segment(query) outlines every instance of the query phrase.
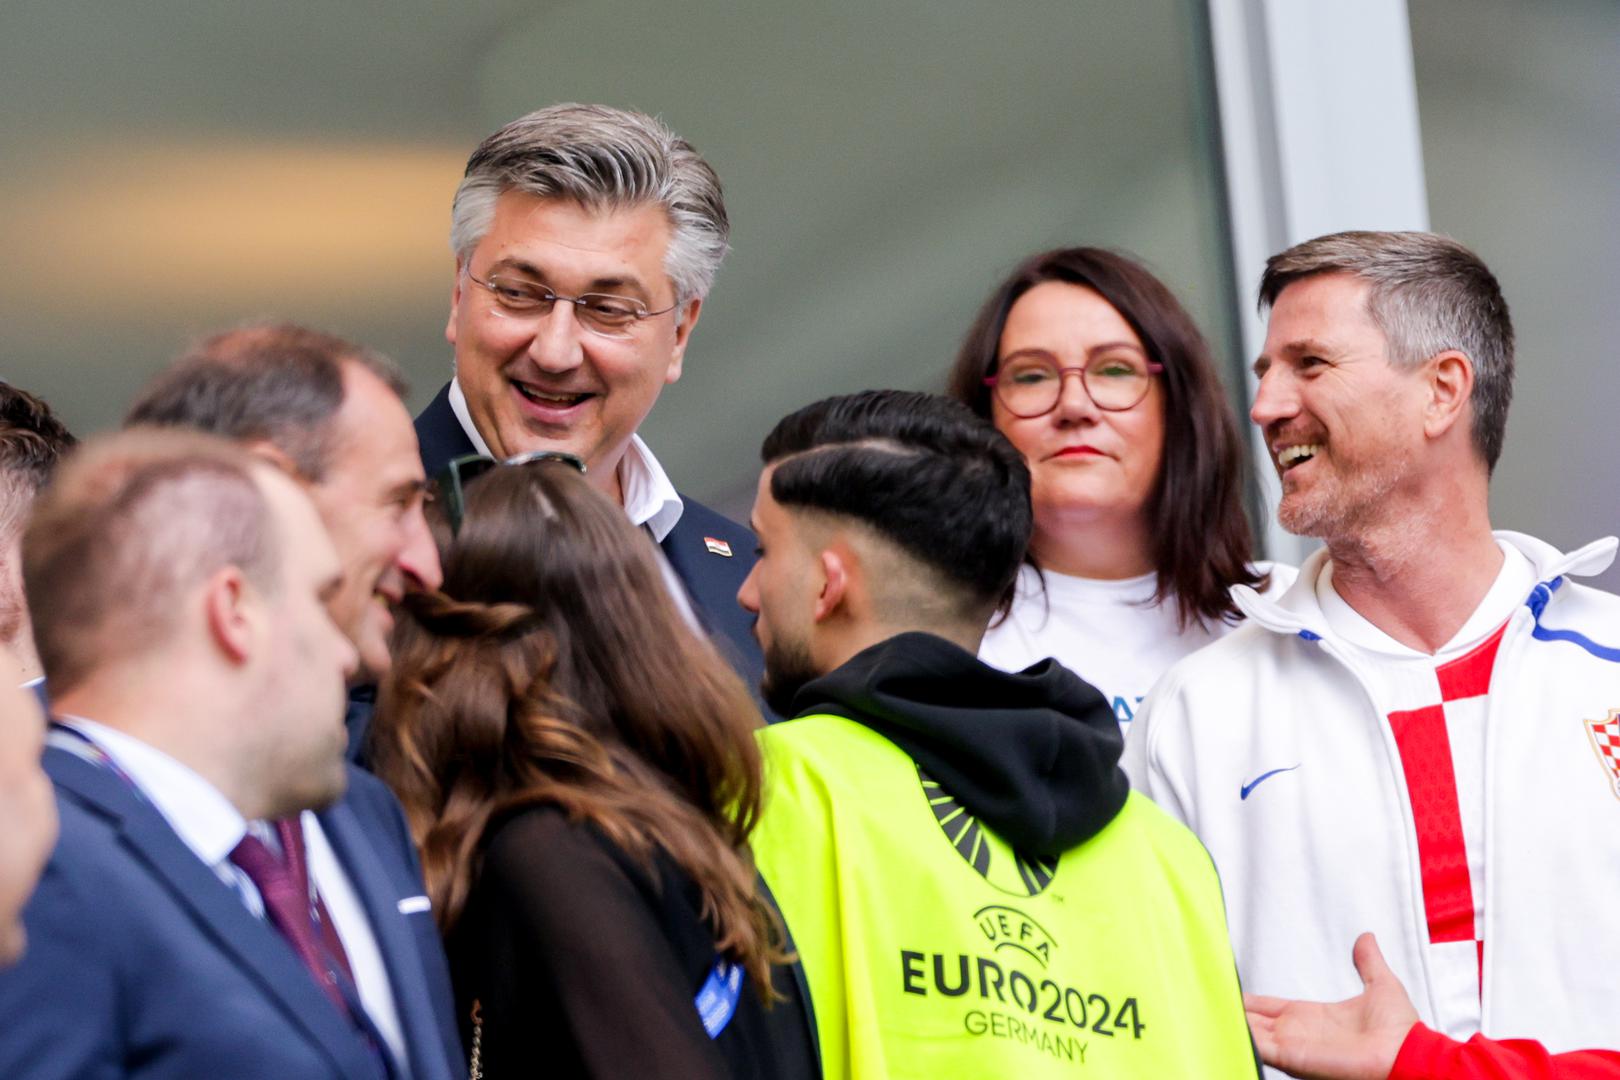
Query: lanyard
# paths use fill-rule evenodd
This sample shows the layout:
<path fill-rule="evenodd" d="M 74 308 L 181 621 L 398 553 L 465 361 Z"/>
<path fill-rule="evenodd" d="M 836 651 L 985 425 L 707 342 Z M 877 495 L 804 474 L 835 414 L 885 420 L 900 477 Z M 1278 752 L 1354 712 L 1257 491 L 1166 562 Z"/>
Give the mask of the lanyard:
<path fill-rule="evenodd" d="M 46 733 L 46 744 L 74 755 L 92 764 L 105 769 L 119 778 L 143 801 L 148 801 L 138 785 L 117 763 L 106 751 L 82 732 L 69 726 L 53 722 Z"/>

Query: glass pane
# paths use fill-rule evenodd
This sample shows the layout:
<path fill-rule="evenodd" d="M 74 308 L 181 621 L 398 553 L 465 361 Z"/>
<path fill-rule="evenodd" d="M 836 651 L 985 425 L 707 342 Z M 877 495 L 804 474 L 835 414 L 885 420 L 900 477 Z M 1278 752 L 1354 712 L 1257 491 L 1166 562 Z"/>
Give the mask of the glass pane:
<path fill-rule="evenodd" d="M 1615 492 L 1620 490 L 1620 458 L 1614 451 L 1614 403 L 1620 400 L 1620 366 L 1614 362 L 1620 332 L 1620 125 L 1616 124 L 1616 59 L 1620 57 L 1620 14 L 1612 0 L 1543 0 L 1531 6 L 1510 0 L 1425 0 L 1411 5 L 1412 34 L 1432 226 L 1471 245 L 1497 274 L 1512 312 L 1517 334 L 1517 380 L 1504 451 L 1493 480 L 1492 513 L 1496 527 L 1527 531 L 1565 549 L 1617 531 Z M 1605 589 L 1620 590 L 1620 569 L 1612 569 L 1594 582 Z"/>

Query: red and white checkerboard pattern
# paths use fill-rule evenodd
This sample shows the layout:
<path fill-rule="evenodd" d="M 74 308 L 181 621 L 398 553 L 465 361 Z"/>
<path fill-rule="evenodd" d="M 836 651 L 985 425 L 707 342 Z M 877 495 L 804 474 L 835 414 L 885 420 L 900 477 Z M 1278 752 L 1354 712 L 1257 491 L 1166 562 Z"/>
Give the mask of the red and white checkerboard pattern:
<path fill-rule="evenodd" d="M 1613 786 L 1616 796 L 1620 799 L 1620 710 L 1611 709 L 1604 720 L 1589 720 L 1586 725 L 1594 748 Z"/>
<path fill-rule="evenodd" d="M 1439 1021 L 1447 1034 L 1464 1036 L 1478 1030 L 1483 962 L 1483 887 L 1484 753 L 1488 690 L 1505 624 L 1467 653 L 1433 667 L 1420 663 L 1385 672 L 1385 699 L 1397 707 L 1386 714 L 1399 750 L 1416 834 L 1430 944 L 1430 972 Z"/>

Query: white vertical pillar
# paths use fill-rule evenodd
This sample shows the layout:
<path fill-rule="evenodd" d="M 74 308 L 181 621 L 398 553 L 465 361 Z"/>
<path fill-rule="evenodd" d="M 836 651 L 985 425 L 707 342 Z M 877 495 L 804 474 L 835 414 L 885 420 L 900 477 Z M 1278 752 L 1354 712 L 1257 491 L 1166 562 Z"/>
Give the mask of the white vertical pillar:
<path fill-rule="evenodd" d="M 1406 0 L 1208 0 L 1215 76 L 1243 344 L 1249 360 L 1260 353 L 1266 331 L 1253 301 L 1266 257 L 1306 238 L 1347 229 L 1426 229 L 1428 216 Z M 1316 545 L 1279 529 L 1273 513 L 1280 488 L 1259 434 L 1251 428 L 1267 516 L 1264 546 L 1269 558 L 1297 563 Z"/>

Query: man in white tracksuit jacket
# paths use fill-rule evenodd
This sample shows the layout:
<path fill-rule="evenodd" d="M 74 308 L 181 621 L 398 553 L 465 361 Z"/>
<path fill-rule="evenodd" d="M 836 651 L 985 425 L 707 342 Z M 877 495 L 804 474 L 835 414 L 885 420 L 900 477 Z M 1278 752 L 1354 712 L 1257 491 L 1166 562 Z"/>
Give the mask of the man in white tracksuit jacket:
<path fill-rule="evenodd" d="M 1491 273 L 1463 246 L 1429 234 L 1349 233 L 1311 240 L 1270 259 L 1260 294 L 1272 310 L 1253 414 L 1282 477 L 1282 525 L 1326 541 L 1280 598 L 1234 590 L 1247 624 L 1173 667 L 1151 693 L 1130 732 L 1124 764 L 1134 784 L 1200 835 L 1222 876 L 1239 969 L 1246 991 L 1329 1002 L 1363 990 L 1349 957 L 1357 935 L 1371 930 L 1432 1035 L 1539 1038 L 1550 1050 L 1620 1047 L 1620 621 L 1620 599 L 1572 580 L 1604 571 L 1616 555 L 1612 537 L 1566 555 L 1529 536 L 1489 529 L 1488 478 L 1500 449 L 1512 379 L 1512 327 Z"/>

